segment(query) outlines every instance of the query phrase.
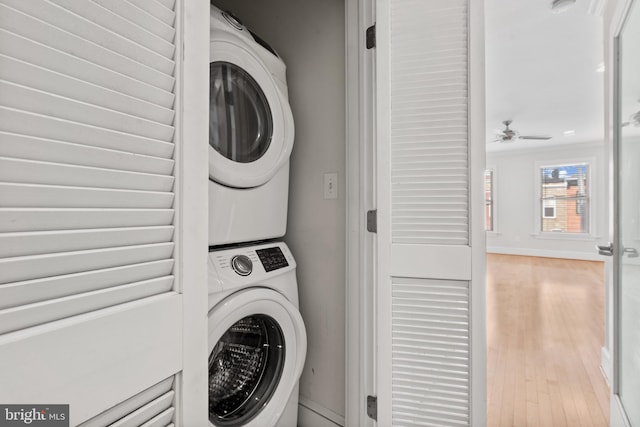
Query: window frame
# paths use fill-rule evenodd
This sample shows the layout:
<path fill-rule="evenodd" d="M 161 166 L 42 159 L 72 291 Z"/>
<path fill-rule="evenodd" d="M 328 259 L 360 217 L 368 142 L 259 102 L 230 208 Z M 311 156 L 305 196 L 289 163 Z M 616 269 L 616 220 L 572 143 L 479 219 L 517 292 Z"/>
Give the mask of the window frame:
<path fill-rule="evenodd" d="M 535 190 L 533 236 L 540 238 L 575 239 L 594 238 L 596 231 L 594 227 L 597 222 L 594 217 L 595 213 L 593 196 L 594 192 L 593 186 L 594 168 L 597 167 L 595 157 L 577 157 L 575 158 L 567 158 L 544 161 L 536 161 L 534 169 L 535 178 L 534 180 Z M 587 169 L 585 174 L 587 181 L 587 189 L 585 197 L 587 201 L 587 210 L 588 220 L 586 232 L 548 231 L 543 231 L 543 210 L 542 187 L 542 175 L 541 170 L 551 168 L 573 166 L 579 166 L 584 164 Z M 557 206 L 555 212 L 557 217 Z"/>
<path fill-rule="evenodd" d="M 486 194 L 486 189 L 483 193 L 483 198 L 485 202 L 485 215 L 484 219 L 485 231 L 488 236 L 498 235 L 498 227 L 496 203 L 497 187 L 497 174 L 496 167 L 487 165 L 484 171 L 483 176 L 483 189 L 485 188 L 486 176 L 487 172 L 491 172 L 491 187 L 490 200 L 491 222 L 491 229 L 486 228 L 487 223 L 486 212 L 487 201 Z"/>

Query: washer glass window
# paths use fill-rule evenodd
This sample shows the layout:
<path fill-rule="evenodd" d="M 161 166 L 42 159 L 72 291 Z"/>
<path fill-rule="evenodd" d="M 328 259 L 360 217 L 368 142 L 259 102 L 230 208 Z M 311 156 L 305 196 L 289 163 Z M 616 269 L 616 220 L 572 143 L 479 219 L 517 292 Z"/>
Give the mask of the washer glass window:
<path fill-rule="evenodd" d="M 216 344 L 209 357 L 209 419 L 214 425 L 227 427 L 243 425 L 255 417 L 269 401 L 276 389 L 280 380 L 285 360 L 285 342 L 281 328 L 272 317 L 265 315 L 252 315 L 242 319 L 229 328 Z"/>
<path fill-rule="evenodd" d="M 262 90 L 254 78 L 241 68 L 231 63 L 225 62 L 212 62 L 210 66 L 209 144 L 219 153 L 229 159 L 240 163 L 249 163 L 257 160 L 265 154 L 271 142 L 273 133 L 273 118 L 268 102 Z"/>

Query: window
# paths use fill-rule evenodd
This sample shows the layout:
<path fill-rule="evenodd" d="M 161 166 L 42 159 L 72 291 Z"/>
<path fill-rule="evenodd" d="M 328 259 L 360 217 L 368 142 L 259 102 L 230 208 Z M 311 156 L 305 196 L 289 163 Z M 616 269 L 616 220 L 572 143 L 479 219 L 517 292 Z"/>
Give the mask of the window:
<path fill-rule="evenodd" d="M 484 186 L 485 208 L 485 231 L 494 231 L 494 201 L 493 190 L 494 182 L 493 184 L 494 174 L 493 170 L 486 170 L 484 173 Z"/>
<path fill-rule="evenodd" d="M 585 163 L 556 166 L 546 166 L 540 168 L 540 188 L 541 232 L 582 233 L 589 233 L 589 190 L 588 185 L 589 165 Z"/>

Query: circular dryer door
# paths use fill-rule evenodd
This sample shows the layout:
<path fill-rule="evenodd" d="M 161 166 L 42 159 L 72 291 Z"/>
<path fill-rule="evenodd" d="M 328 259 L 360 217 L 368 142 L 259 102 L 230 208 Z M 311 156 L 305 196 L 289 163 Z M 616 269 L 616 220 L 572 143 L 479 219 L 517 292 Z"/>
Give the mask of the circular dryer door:
<path fill-rule="evenodd" d="M 233 294 L 214 307 L 209 314 L 209 421 L 211 426 L 226 427 L 272 427 L 278 422 L 288 402 L 300 376 L 306 355 L 306 334 L 303 322 L 298 310 L 280 293 L 266 288 L 254 288 Z"/>
<path fill-rule="evenodd" d="M 224 185 L 237 188 L 247 188 L 259 186 L 267 182 L 289 158 L 293 143 L 293 118 L 287 98 L 277 86 L 270 72 L 260 60 L 239 45 L 220 41 L 212 41 L 210 49 L 209 162 L 210 178 Z"/>

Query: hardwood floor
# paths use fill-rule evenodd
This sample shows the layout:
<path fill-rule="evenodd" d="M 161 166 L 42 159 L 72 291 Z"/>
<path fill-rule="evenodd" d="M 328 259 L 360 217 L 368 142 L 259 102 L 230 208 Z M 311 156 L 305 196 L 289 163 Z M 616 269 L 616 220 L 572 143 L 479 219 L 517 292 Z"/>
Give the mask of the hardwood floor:
<path fill-rule="evenodd" d="M 609 426 L 609 389 L 600 369 L 600 352 L 604 338 L 604 278 L 603 263 L 598 262 L 488 254 L 487 265 L 487 320 L 488 358 L 487 375 L 488 397 L 488 427 L 510 426 L 517 427 L 530 426 L 551 427 L 574 426 Z"/>

